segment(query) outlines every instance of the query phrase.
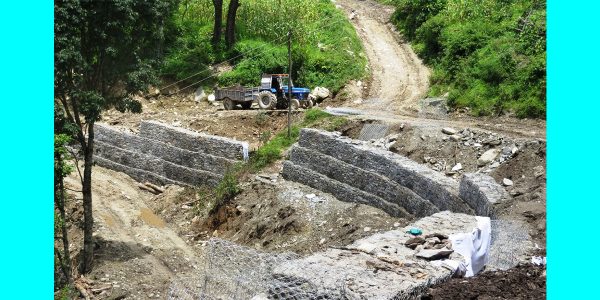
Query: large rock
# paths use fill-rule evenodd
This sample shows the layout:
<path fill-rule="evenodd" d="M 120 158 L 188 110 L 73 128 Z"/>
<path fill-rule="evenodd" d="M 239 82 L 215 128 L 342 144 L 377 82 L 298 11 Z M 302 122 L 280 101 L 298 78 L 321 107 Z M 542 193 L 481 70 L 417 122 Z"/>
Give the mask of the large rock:
<path fill-rule="evenodd" d="M 495 160 L 495 159 L 498 155 L 500 152 L 500 150 L 496 149 L 491 149 L 489 150 L 488 150 L 481 155 L 478 160 L 478 166 L 482 166 L 486 165 Z"/>
<path fill-rule="evenodd" d="M 195 95 L 194 100 L 197 102 L 207 101 L 208 97 L 206 93 L 205 92 L 202 87 L 200 87 L 195 91 Z"/>
<path fill-rule="evenodd" d="M 330 92 L 327 88 L 321 87 L 315 87 L 312 91 L 311 93 L 314 97 L 315 95 L 316 100 L 322 100 L 328 97 L 330 97 Z"/>

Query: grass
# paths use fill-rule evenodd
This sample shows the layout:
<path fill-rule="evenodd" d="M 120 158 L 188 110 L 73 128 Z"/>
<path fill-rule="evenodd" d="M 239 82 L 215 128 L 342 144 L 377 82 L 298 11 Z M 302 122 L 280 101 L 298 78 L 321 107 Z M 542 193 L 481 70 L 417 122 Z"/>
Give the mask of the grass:
<path fill-rule="evenodd" d="M 347 123 L 347 119 L 342 117 L 334 116 L 321 110 L 316 108 L 313 108 L 306 111 L 302 122 L 293 125 L 291 129 L 291 134 L 288 138 L 286 129 L 278 133 L 269 141 L 257 150 L 250 159 L 250 169 L 255 172 L 282 158 L 282 153 L 298 140 L 300 129 L 306 127 L 315 127 L 329 131 L 333 131 L 339 129 Z"/>
<path fill-rule="evenodd" d="M 248 174 L 256 173 L 278 160 L 282 158 L 282 153 L 291 146 L 298 140 L 300 129 L 305 127 L 318 128 L 329 131 L 338 130 L 348 122 L 345 118 L 332 115 L 316 108 L 306 110 L 302 121 L 292 126 L 290 138 L 287 134 L 287 128 L 278 133 L 271 139 L 262 145 L 256 152 L 252 153 L 248 163 L 238 163 L 230 168 L 216 187 L 212 188 L 201 186 L 196 188 L 198 199 L 194 204 L 194 215 L 201 215 L 206 211 L 210 215 L 214 214 L 222 207 L 231 201 L 237 195 L 242 191 L 239 185 L 240 178 Z"/>

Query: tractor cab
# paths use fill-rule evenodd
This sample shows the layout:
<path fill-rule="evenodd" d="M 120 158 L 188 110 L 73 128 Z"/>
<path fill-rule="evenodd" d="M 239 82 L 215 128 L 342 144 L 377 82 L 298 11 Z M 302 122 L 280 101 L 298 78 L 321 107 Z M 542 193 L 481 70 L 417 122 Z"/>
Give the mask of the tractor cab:
<path fill-rule="evenodd" d="M 290 79 L 289 74 L 263 74 L 261 80 L 261 90 L 268 90 L 275 94 L 278 99 L 287 98 L 288 90 Z M 307 99 L 310 89 L 306 88 L 298 88 L 294 87 L 292 81 L 292 98 L 296 98 L 301 101 L 302 100 Z"/>

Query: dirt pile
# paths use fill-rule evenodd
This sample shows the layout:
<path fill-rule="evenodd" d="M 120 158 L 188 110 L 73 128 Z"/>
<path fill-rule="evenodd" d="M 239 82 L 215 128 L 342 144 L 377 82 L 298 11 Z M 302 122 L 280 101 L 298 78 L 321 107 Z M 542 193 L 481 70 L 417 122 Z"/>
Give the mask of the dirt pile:
<path fill-rule="evenodd" d="M 515 268 L 505 271 L 485 272 L 475 277 L 467 278 L 455 278 L 445 283 L 432 286 L 428 293 L 420 298 L 424 300 L 463 299 L 526 299 L 546 299 L 546 268 L 529 264 L 524 265 L 520 265 Z"/>

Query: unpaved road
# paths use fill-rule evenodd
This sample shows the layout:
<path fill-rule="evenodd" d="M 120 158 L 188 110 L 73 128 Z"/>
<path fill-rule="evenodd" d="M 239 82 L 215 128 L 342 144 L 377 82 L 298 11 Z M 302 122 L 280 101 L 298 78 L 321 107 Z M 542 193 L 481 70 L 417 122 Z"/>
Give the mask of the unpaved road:
<path fill-rule="evenodd" d="M 413 114 L 418 111 L 418 101 L 426 95 L 429 87 L 429 78 L 430 72 L 414 52 L 409 44 L 403 41 L 388 22 L 394 10 L 393 7 L 381 5 L 373 1 L 339 0 L 335 3 L 340 5 L 345 12 L 355 16 L 351 21 L 363 43 L 372 75 L 367 89 L 363 95 L 363 100 L 356 103 L 355 107 L 363 109 L 387 110 L 396 114 Z"/>
<path fill-rule="evenodd" d="M 511 136 L 545 139 L 546 124 L 545 120 L 537 120 L 517 119 L 509 116 L 495 117 L 473 117 L 463 113 L 456 113 L 448 114 L 444 113 L 432 115 L 425 112 L 421 106 L 420 100 L 426 97 L 429 87 L 429 81 L 430 71 L 417 56 L 409 44 L 405 42 L 390 22 L 390 18 L 394 11 L 394 7 L 383 5 L 372 0 L 337 0 L 336 4 L 346 13 L 357 32 L 363 44 L 368 59 L 371 76 L 366 86 L 357 89 L 362 89 L 362 99 L 352 99 L 329 111 L 333 113 L 352 116 L 359 119 L 373 120 L 385 123 L 406 123 L 411 125 L 431 128 L 454 127 L 459 129 L 469 127 L 503 133 Z M 355 91 L 358 87 L 352 87 Z"/>

